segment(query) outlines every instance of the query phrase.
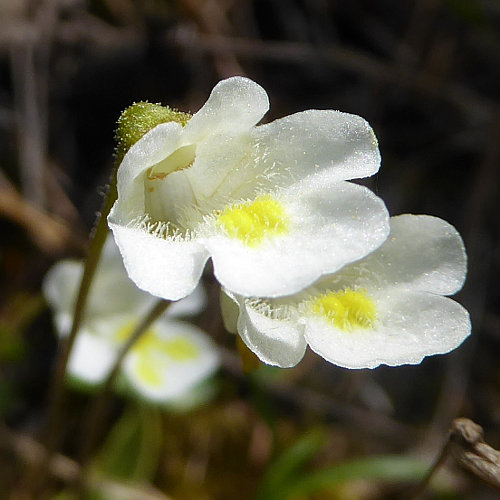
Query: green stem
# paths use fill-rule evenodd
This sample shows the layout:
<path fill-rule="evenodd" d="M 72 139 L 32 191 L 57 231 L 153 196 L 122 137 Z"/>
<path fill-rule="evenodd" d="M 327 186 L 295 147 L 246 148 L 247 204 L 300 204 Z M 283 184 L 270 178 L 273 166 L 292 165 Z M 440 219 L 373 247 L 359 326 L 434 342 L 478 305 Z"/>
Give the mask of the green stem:
<path fill-rule="evenodd" d="M 128 150 L 146 133 L 159 124 L 172 121 L 185 125 L 191 115 L 179 112 L 170 108 L 145 102 L 138 102 L 123 111 L 119 118 L 115 138 L 117 142 L 115 164 L 109 185 L 109 189 L 96 223 L 90 242 L 89 251 L 79 289 L 74 311 L 72 327 L 67 338 L 60 343 L 59 351 L 49 393 L 48 412 L 42 440 L 48 450 L 49 456 L 55 451 L 62 436 L 59 430 L 63 413 L 64 393 L 64 382 L 68 361 L 83 318 L 90 289 L 108 233 L 107 217 L 117 197 L 117 170 Z M 34 484 L 34 489 L 47 475 L 47 468 L 36 473 L 30 484 Z"/>
<path fill-rule="evenodd" d="M 69 335 L 60 342 L 54 371 L 50 385 L 48 397 L 48 409 L 44 427 L 42 431 L 41 441 L 47 451 L 48 460 L 42 461 L 37 467 L 28 468 L 26 482 L 35 496 L 43 490 L 49 471 L 48 466 L 63 437 L 63 432 L 61 432 L 65 393 L 64 389 L 65 375 L 69 358 L 83 318 L 89 292 L 108 232 L 107 217 L 117 197 L 116 173 L 119 162 L 117 161 L 111 177 L 108 191 L 92 233 L 89 247 L 88 256 L 86 260 L 75 305 L 72 325 Z"/>
<path fill-rule="evenodd" d="M 166 310 L 171 302 L 166 300 L 160 299 L 143 318 L 137 325 L 128 340 L 122 345 L 114 364 L 105 381 L 99 393 L 93 400 L 87 413 L 87 417 L 85 420 L 85 427 L 82 434 L 83 438 L 80 451 L 80 461 L 82 468 L 82 473 L 79 485 L 79 498 L 83 500 L 86 494 L 86 490 L 87 480 L 89 476 L 89 467 L 90 457 L 97 437 L 98 425 L 105 417 L 110 393 L 120 369 L 123 360 L 130 350 L 140 338 L 149 328 Z"/>
<path fill-rule="evenodd" d="M 86 260 L 76 301 L 71 330 L 68 336 L 60 344 L 55 370 L 49 394 L 49 407 L 43 441 L 50 453 L 57 446 L 57 439 L 61 421 L 64 398 L 64 380 L 69 357 L 82 321 L 91 285 L 98 265 L 108 232 L 107 217 L 117 197 L 116 178 L 117 167 L 114 168 L 109 189 L 91 237 L 88 256 Z"/>

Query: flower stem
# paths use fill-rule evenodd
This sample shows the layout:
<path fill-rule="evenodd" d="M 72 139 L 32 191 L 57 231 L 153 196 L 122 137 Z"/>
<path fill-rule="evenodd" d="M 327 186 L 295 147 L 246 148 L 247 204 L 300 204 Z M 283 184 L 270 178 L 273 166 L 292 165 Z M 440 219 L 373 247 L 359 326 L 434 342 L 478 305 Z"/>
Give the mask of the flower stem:
<path fill-rule="evenodd" d="M 91 236 L 88 255 L 85 264 L 75 305 L 72 325 L 69 335 L 60 344 L 54 373 L 49 394 L 49 408 L 42 440 L 49 451 L 54 450 L 57 446 L 58 435 L 57 431 L 60 427 L 64 398 L 64 380 L 69 357 L 82 321 L 90 289 L 108 232 L 107 217 L 117 197 L 116 180 L 116 166 L 113 171 L 109 189 Z"/>
<path fill-rule="evenodd" d="M 108 232 L 107 217 L 117 197 L 116 172 L 119 164 L 117 160 L 110 179 L 109 187 L 100 212 L 91 235 L 88 253 L 75 305 L 72 325 L 69 335 L 60 342 L 54 370 L 48 394 L 48 408 L 44 426 L 42 430 L 41 441 L 47 452 L 49 459 L 27 470 L 27 483 L 35 494 L 42 490 L 49 472 L 48 467 L 50 459 L 57 449 L 64 434 L 60 431 L 63 414 L 65 390 L 64 384 L 67 365 L 76 337 L 82 321 L 89 292 Z"/>
<path fill-rule="evenodd" d="M 92 450 L 97 437 L 98 425 L 106 416 L 107 404 L 109 400 L 109 395 L 120 369 L 122 362 L 129 351 L 140 338 L 149 328 L 166 310 L 171 303 L 170 301 L 160 299 L 150 310 L 136 326 L 131 335 L 122 346 L 114 363 L 100 391 L 90 405 L 85 422 L 85 427 L 82 433 L 83 439 L 81 443 L 80 456 L 80 463 L 82 467 L 82 474 L 79 485 L 79 498 L 84 500 L 86 493 L 87 478 L 89 475 L 89 463 Z"/>
<path fill-rule="evenodd" d="M 49 392 L 48 411 L 45 426 L 42 433 L 42 442 L 45 446 L 49 456 L 57 449 L 58 441 L 62 439 L 62 435 L 59 431 L 63 413 L 64 399 L 64 380 L 68 362 L 78 332 L 82 321 L 90 289 L 108 233 L 107 217 L 117 197 L 117 174 L 118 168 L 128 150 L 146 133 L 157 125 L 164 122 L 173 121 L 183 124 L 190 118 L 189 114 L 178 112 L 170 108 L 148 103 L 139 102 L 134 104 L 122 112 L 119 119 L 115 137 L 117 143 L 114 168 L 111 177 L 108 190 L 91 236 L 88 255 L 85 263 L 74 310 L 72 326 L 68 337 L 59 343 L 59 350 Z M 28 482 L 33 485 L 34 491 L 44 481 L 48 471 L 46 466 L 42 465 L 38 471 L 32 471 L 32 476 Z"/>

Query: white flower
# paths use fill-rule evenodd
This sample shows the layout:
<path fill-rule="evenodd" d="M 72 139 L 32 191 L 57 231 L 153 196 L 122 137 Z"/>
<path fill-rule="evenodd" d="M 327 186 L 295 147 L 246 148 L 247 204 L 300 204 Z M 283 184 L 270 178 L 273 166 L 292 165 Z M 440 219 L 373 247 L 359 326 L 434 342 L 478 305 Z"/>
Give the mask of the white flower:
<path fill-rule="evenodd" d="M 130 148 L 118 170 L 118 198 L 108 219 L 130 277 L 142 289 L 166 299 L 179 299 L 194 290 L 209 256 L 213 259 L 215 275 L 226 288 L 246 296 L 258 295 L 273 296 L 294 293 L 315 281 L 320 275 L 338 270 L 346 264 L 361 258 L 379 246 L 388 235 L 388 216 L 383 202 L 366 188 L 344 181 L 373 175 L 379 169 L 380 157 L 375 136 L 366 121 L 357 116 L 330 110 L 307 110 L 264 125 L 254 126 L 268 110 L 268 96 L 259 85 L 240 76 L 221 81 L 213 90 L 206 104 L 183 125 L 173 121 L 156 126 Z"/>
<path fill-rule="evenodd" d="M 240 335 L 245 343 L 263 362 L 284 367 L 293 366 L 300 361 L 308 344 L 312 350 L 334 364 L 348 368 L 373 368 L 382 365 L 418 364 L 425 356 L 446 353 L 460 345 L 470 332 L 470 322 L 468 312 L 455 301 L 442 295 L 452 295 L 462 288 L 466 272 L 466 256 L 462 241 L 457 231 L 443 220 L 429 216 L 402 215 L 391 219 L 391 233 L 386 242 L 377 250 L 361 261 L 347 266 L 337 273 L 325 276 L 309 288 L 295 295 L 276 299 L 245 298 L 234 294 L 222 295 L 222 307 L 227 329 Z"/>
<path fill-rule="evenodd" d="M 193 325 L 176 320 L 178 316 L 192 315 L 202 311 L 206 300 L 202 288 L 198 287 L 188 298 L 172 304 L 165 314 L 154 323 L 132 348 L 125 358 L 121 371 L 128 384 L 144 397 L 154 401 L 164 402 L 184 396 L 188 391 L 215 371 L 218 365 L 218 356 L 215 347 L 205 333 Z M 68 365 L 68 374 L 88 384 L 100 384 L 110 372 L 122 344 L 127 339 L 142 316 L 156 303 L 158 299 L 139 290 L 127 276 L 118 250 L 110 234 L 108 239 L 92 285 L 83 322 L 75 342 Z M 48 302 L 54 310 L 56 327 L 61 336 L 66 336 L 71 326 L 74 304 L 84 265 L 76 261 L 61 261 L 48 272 L 43 284 L 43 290 Z"/>

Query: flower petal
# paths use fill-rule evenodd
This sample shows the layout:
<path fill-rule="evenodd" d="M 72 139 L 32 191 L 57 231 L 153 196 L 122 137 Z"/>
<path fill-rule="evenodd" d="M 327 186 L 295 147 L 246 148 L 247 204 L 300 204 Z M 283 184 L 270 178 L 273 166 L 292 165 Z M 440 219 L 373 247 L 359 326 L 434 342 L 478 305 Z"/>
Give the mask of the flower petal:
<path fill-rule="evenodd" d="M 107 238 L 102 257 L 96 272 L 86 308 L 86 316 L 91 320 L 99 318 L 107 318 L 112 315 L 135 314 L 142 315 L 155 301 L 154 297 L 140 290 L 130 279 L 127 274 L 118 248 L 110 231 Z"/>
<path fill-rule="evenodd" d="M 97 384 L 103 381 L 109 373 L 116 359 L 117 353 L 112 343 L 101 337 L 93 334 L 85 330 L 80 330 L 71 353 L 68 365 L 68 371 L 70 375 L 83 381 L 90 384 Z"/>
<path fill-rule="evenodd" d="M 207 135 L 222 133 L 238 134 L 249 129 L 260 121 L 269 108 L 269 102 L 266 92 L 261 86 L 249 79 L 237 76 L 223 80 L 215 86 L 205 104 L 188 122 L 185 127 L 185 135 L 193 142 L 198 141 Z"/>
<path fill-rule="evenodd" d="M 177 321 L 170 321 L 160 320 L 153 326 L 153 331 L 159 342 L 166 341 L 175 341 L 180 338 L 182 342 L 193 346 L 194 355 L 190 359 L 178 360 L 159 350 L 133 349 L 126 358 L 123 365 L 123 371 L 133 388 L 140 394 L 148 399 L 160 402 L 180 397 L 191 388 L 213 373 L 217 369 L 219 362 L 218 354 L 213 343 L 203 331 L 193 325 Z"/>
<path fill-rule="evenodd" d="M 224 287 L 243 296 L 273 297 L 292 294 L 309 285 L 323 274 L 333 272 L 353 261 L 361 258 L 382 244 L 389 231 L 387 211 L 382 201 L 369 190 L 361 186 L 345 182 L 318 185 L 314 182 L 304 182 L 280 194 L 279 199 L 289 213 L 291 227 L 288 234 L 274 236 L 257 247 L 250 247 L 238 239 L 226 235 L 221 228 L 220 232 L 206 239 L 206 245 L 212 254 L 215 275 Z"/>
<path fill-rule="evenodd" d="M 242 133 L 236 136 L 220 134 L 216 136 L 212 136 L 197 145 L 195 162 L 192 167 L 183 172 L 187 178 L 192 189 L 197 194 L 197 199 L 226 196 L 243 184 L 248 183 L 248 176 L 253 173 L 252 164 L 248 164 L 247 158 L 250 151 L 251 145 L 248 133 Z"/>
<path fill-rule="evenodd" d="M 302 326 L 295 321 L 289 321 L 285 319 L 274 319 L 263 314 L 254 309 L 249 301 L 240 298 L 240 315 L 238 321 L 238 332 L 245 343 L 264 363 L 285 368 L 294 366 L 303 358 L 307 345 L 304 338 Z"/>
<path fill-rule="evenodd" d="M 363 266 L 367 269 L 372 269 L 376 270 L 378 280 L 412 289 L 431 292 L 443 295 L 452 295 L 462 288 L 466 273 L 466 256 L 463 241 L 455 228 L 445 221 L 439 218 L 426 215 L 416 215 L 404 214 L 390 219 L 391 231 L 389 238 L 381 247 L 364 261 Z"/>
<path fill-rule="evenodd" d="M 253 137 L 258 145 L 257 152 L 262 169 L 277 172 L 289 172 L 289 182 L 315 175 L 318 183 L 345 180 L 370 176 L 378 171 L 380 164 L 380 155 L 376 138 L 373 131 L 367 122 L 359 116 L 332 110 L 308 110 L 276 120 L 271 123 L 257 127 L 253 130 Z M 271 180 L 285 186 L 284 178 L 275 177 Z"/>
<path fill-rule="evenodd" d="M 81 262 L 69 260 L 65 260 L 54 265 L 47 273 L 43 281 L 42 287 L 44 296 L 51 307 L 56 313 L 55 319 L 57 329 L 61 335 L 66 335 L 71 327 L 71 322 L 77 293 L 83 271 L 83 266 Z"/>
<path fill-rule="evenodd" d="M 229 333 L 237 334 L 237 326 L 239 314 L 239 305 L 238 301 L 233 294 L 230 293 L 221 288 L 220 297 L 220 301 L 221 313 L 224 327 Z"/>
<path fill-rule="evenodd" d="M 108 224 L 113 231 L 115 239 L 122 255 L 127 273 L 139 288 L 159 297 L 170 300 L 178 300 L 192 293 L 198 283 L 208 256 L 207 251 L 196 241 L 184 241 L 171 238 L 163 239 L 138 228 L 133 228 L 113 223 L 111 218 Z"/>
<path fill-rule="evenodd" d="M 471 326 L 469 316 L 466 310 L 456 302 L 448 298 L 428 293 L 394 289 L 393 291 L 382 294 L 377 298 L 378 317 L 377 324 L 374 329 L 360 329 L 349 331 L 341 330 L 323 318 L 308 315 L 304 318 L 305 328 L 305 336 L 311 349 L 332 363 L 348 368 L 374 368 L 382 364 L 393 366 L 405 364 L 419 364 L 425 356 L 446 353 L 459 346 L 470 333 Z"/>
<path fill-rule="evenodd" d="M 97 268 L 85 311 L 85 323 L 115 315 L 129 314 L 134 313 L 141 314 L 155 301 L 154 297 L 138 289 L 136 285 L 129 279 L 123 265 L 122 258 L 111 234 L 109 234 L 104 247 L 102 256 Z M 67 260 L 58 263 L 49 270 L 44 281 L 43 290 L 48 302 L 56 312 L 55 318 L 57 329 L 60 335 L 66 335 L 71 327 L 74 307 L 84 267 L 83 262 Z"/>
<path fill-rule="evenodd" d="M 183 128 L 179 123 L 173 122 L 169 122 L 158 125 L 151 130 L 132 146 L 123 159 L 117 173 L 117 185 L 119 197 L 124 212 L 133 212 L 136 208 L 144 205 L 144 198 L 142 178 L 139 178 L 147 169 L 161 162 L 178 149 L 187 144 L 183 132 Z"/>

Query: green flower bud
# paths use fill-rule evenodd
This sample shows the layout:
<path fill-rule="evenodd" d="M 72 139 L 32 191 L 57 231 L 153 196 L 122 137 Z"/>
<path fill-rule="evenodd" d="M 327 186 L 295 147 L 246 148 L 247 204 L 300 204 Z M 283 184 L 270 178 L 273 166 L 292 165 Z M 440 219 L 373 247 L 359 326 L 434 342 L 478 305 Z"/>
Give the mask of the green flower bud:
<path fill-rule="evenodd" d="M 122 112 L 118 120 L 115 136 L 116 144 L 116 154 L 117 162 L 120 163 L 127 152 L 140 138 L 159 124 L 174 121 L 184 126 L 192 116 L 188 113 L 184 113 L 166 106 L 158 104 L 140 101 L 131 105 Z"/>

